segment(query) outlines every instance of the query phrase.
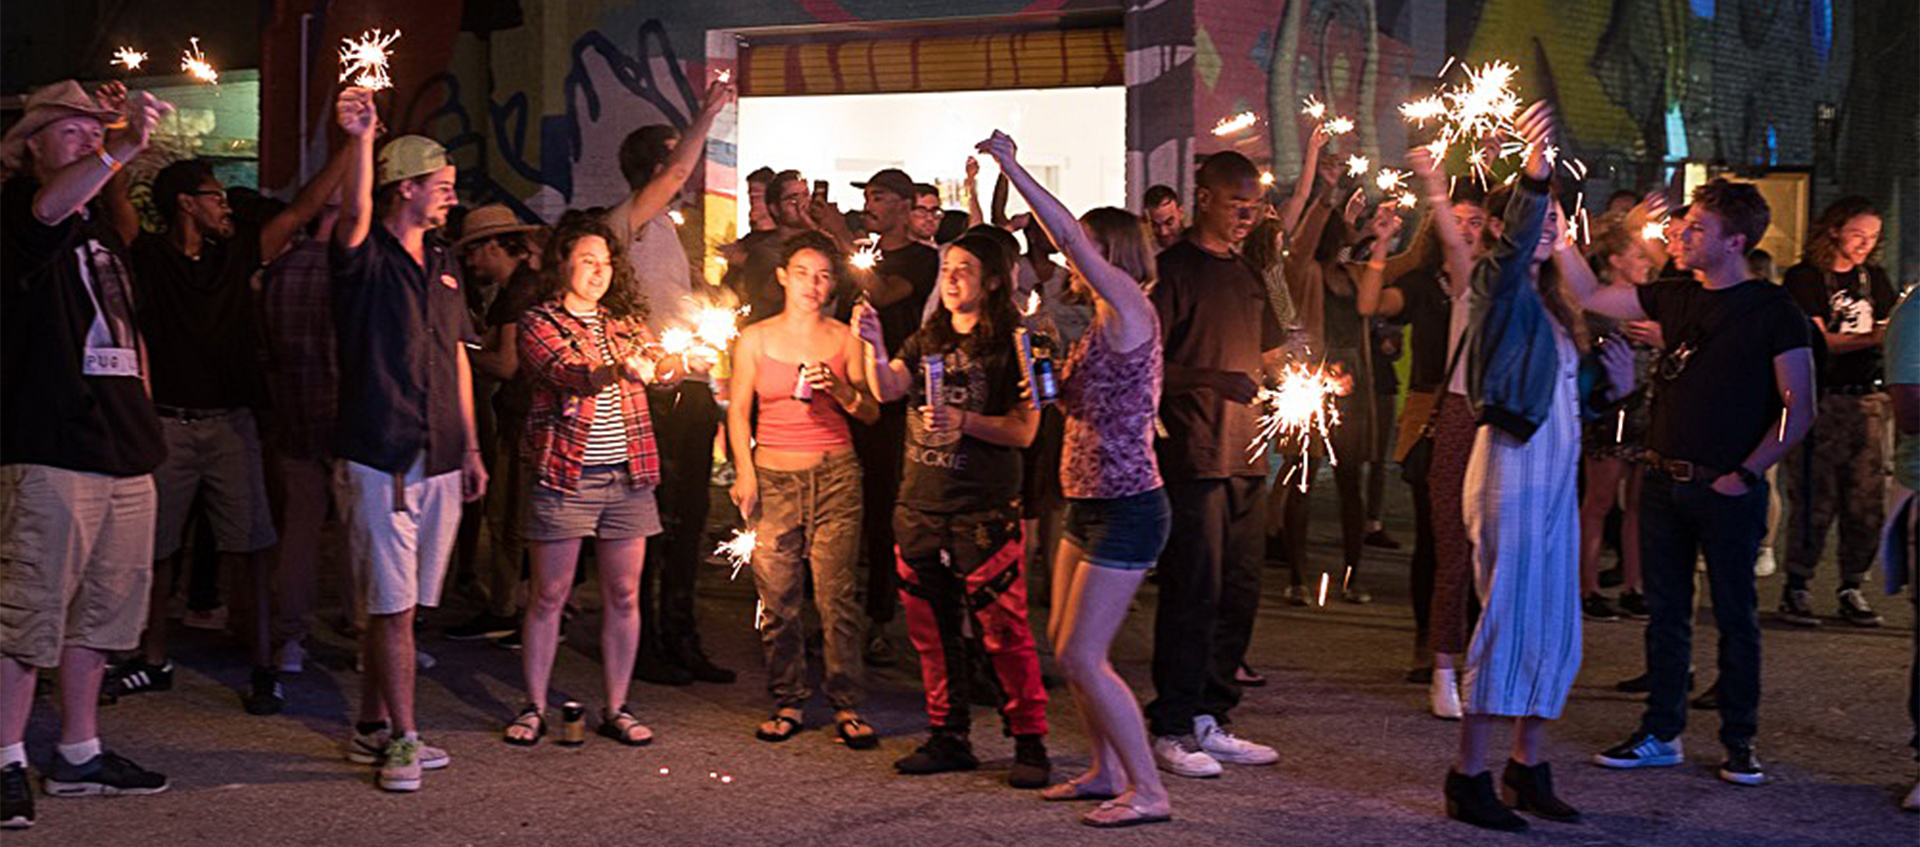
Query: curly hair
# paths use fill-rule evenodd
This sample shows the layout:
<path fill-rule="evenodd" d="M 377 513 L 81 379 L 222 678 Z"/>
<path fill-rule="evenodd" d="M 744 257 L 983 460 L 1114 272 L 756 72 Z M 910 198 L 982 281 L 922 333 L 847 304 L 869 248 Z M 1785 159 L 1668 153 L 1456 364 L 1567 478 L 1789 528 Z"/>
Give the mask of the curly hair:
<path fill-rule="evenodd" d="M 624 247 L 601 217 L 568 211 L 556 225 L 545 247 L 545 260 L 542 264 L 540 294 L 540 301 L 562 300 L 568 288 L 571 270 L 568 259 L 578 242 L 585 237 L 599 236 L 608 247 L 611 275 L 609 287 L 599 304 L 605 314 L 613 318 L 643 318 L 649 313 L 644 298 L 639 292 Z"/>
<path fill-rule="evenodd" d="M 1809 240 L 1803 252 L 1802 260 L 1821 268 L 1829 268 L 1836 257 L 1839 249 L 1838 237 L 1842 229 L 1853 219 L 1864 215 L 1880 218 L 1880 213 L 1870 199 L 1858 195 L 1849 195 L 1838 199 L 1828 205 L 1813 223 Z M 1877 256 L 1881 244 L 1876 243 L 1873 253 Z"/>
<path fill-rule="evenodd" d="M 1716 214 L 1721 219 L 1725 233 L 1744 235 L 1746 240 L 1743 254 L 1757 248 L 1770 222 L 1770 208 L 1756 187 L 1750 184 L 1733 182 L 1722 178 L 1717 178 L 1695 189 L 1689 208 L 1697 206 Z"/>

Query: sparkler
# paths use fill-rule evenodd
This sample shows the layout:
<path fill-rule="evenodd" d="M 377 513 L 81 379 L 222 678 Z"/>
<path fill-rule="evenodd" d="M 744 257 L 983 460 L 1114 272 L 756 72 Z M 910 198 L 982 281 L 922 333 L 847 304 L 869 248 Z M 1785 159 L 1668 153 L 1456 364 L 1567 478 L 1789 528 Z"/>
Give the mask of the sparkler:
<path fill-rule="evenodd" d="M 1352 388 L 1352 379 L 1346 376 L 1330 374 L 1325 366 L 1309 367 L 1300 363 L 1291 363 L 1274 388 L 1263 388 L 1253 402 L 1262 409 L 1256 434 L 1248 446 L 1249 456 L 1264 454 L 1276 438 L 1289 442 L 1298 440 L 1303 456 L 1316 436 L 1323 444 L 1330 463 L 1338 465 L 1330 437 L 1331 428 L 1339 424 L 1340 416 L 1334 398 L 1348 394 Z M 1303 461 L 1282 483 L 1290 482 L 1294 474 L 1299 473 L 1299 489 L 1305 492 L 1309 479 Z"/>
<path fill-rule="evenodd" d="M 1038 310 L 1041 304 L 1040 290 L 1036 289 L 1031 291 L 1026 299 L 1025 305 L 1022 311 L 1023 316 L 1030 317 L 1034 315 Z"/>
<path fill-rule="evenodd" d="M 670 220 L 676 227 L 684 225 L 685 221 L 684 215 L 677 209 L 667 211 L 667 215 Z"/>
<path fill-rule="evenodd" d="M 1650 241 L 1666 241 L 1665 229 L 1668 223 L 1664 220 L 1650 221 L 1641 228 L 1641 239 Z"/>
<path fill-rule="evenodd" d="M 1218 121 L 1211 131 L 1213 135 L 1222 137 L 1236 133 L 1252 127 L 1257 121 L 1256 115 L 1251 111 L 1246 111 Z"/>
<path fill-rule="evenodd" d="M 1270 171 L 1262 171 L 1260 178 L 1260 184 L 1264 187 L 1272 187 L 1275 183 L 1275 175 Z"/>
<path fill-rule="evenodd" d="M 1497 139 L 1511 134 L 1523 103 L 1511 87 L 1517 68 L 1506 62 L 1495 61 L 1479 67 L 1466 67 L 1464 83 L 1445 85 L 1436 93 L 1401 105 L 1398 110 L 1406 121 L 1423 126 L 1430 122 L 1440 123 L 1439 136 L 1426 147 L 1436 161 L 1442 160 L 1447 150 L 1457 143 L 1474 143 L 1482 139 Z M 1468 165 L 1481 184 L 1485 186 L 1487 157 L 1484 151 L 1476 150 L 1468 157 Z M 1524 151 L 1524 145 L 1508 142 L 1498 152 L 1503 158 Z M 1441 76 L 1453 67 L 1454 60 L 1450 58 Z"/>
<path fill-rule="evenodd" d="M 730 82 L 731 78 L 731 70 L 721 69 L 716 74 L 715 78 L 717 82 L 724 85 Z"/>
<path fill-rule="evenodd" d="M 849 263 L 853 268 L 863 271 L 870 271 L 874 269 L 881 257 L 878 235 L 874 235 L 864 244 L 859 247 L 849 258 Z"/>
<path fill-rule="evenodd" d="M 109 63 L 119 65 L 129 72 L 137 71 L 148 58 L 148 53 L 138 51 L 132 48 L 123 46 L 115 52 L 115 59 Z"/>
<path fill-rule="evenodd" d="M 1327 107 L 1313 95 L 1304 99 L 1301 114 L 1305 115 L 1316 120 L 1324 119 Z"/>
<path fill-rule="evenodd" d="M 191 47 L 184 51 L 180 69 L 194 78 L 212 85 L 218 85 L 218 72 L 205 57 L 199 47 L 197 37 L 190 37 Z"/>
<path fill-rule="evenodd" d="M 1323 572 L 1318 591 L 1318 596 L 1317 605 L 1323 607 L 1326 605 L 1326 601 L 1330 580 L 1330 574 Z"/>
<path fill-rule="evenodd" d="M 1403 104 L 1398 108 L 1403 118 L 1421 125 L 1429 121 L 1441 118 L 1446 114 L 1447 108 L 1444 100 L 1438 95 L 1428 95 L 1430 96 Z"/>
<path fill-rule="evenodd" d="M 1370 160 L 1366 157 L 1357 155 L 1350 155 L 1347 160 L 1347 174 L 1354 177 L 1362 176 L 1370 170 L 1371 166 Z"/>
<path fill-rule="evenodd" d="M 1327 134 L 1338 136 L 1352 132 L 1355 128 L 1355 124 L 1352 119 L 1345 117 L 1335 117 L 1324 124 Z"/>
<path fill-rule="evenodd" d="M 344 38 L 338 55 L 342 67 L 338 82 L 346 82 L 351 78 L 354 86 L 376 91 L 392 87 L 389 71 L 390 54 L 388 49 L 402 34 L 397 30 L 384 36 L 380 29 L 364 32 L 359 39 Z"/>
<path fill-rule="evenodd" d="M 725 557 L 732 569 L 730 580 L 736 579 L 742 569 L 751 564 L 752 555 L 757 543 L 757 531 L 753 529 L 736 530 L 731 538 L 716 547 L 715 554 Z"/>
<path fill-rule="evenodd" d="M 1418 198 L 1413 192 L 1406 192 L 1398 196 L 1397 203 L 1400 208 L 1411 209 L 1418 207 Z"/>
<path fill-rule="evenodd" d="M 764 615 L 765 610 L 764 601 L 757 599 L 754 617 L 754 629 L 757 631 L 763 630 L 765 624 Z"/>
<path fill-rule="evenodd" d="M 1407 187 L 1406 180 L 1409 175 L 1409 172 L 1386 168 L 1376 174 L 1375 181 L 1376 187 L 1381 191 L 1386 193 L 1405 192 Z"/>

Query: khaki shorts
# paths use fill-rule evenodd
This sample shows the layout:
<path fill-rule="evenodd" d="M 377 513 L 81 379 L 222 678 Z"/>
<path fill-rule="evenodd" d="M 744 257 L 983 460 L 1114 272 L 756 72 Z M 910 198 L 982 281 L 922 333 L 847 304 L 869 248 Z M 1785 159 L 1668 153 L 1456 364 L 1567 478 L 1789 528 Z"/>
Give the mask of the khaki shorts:
<path fill-rule="evenodd" d="M 57 667 L 64 647 L 82 647 L 104 652 L 134 648 L 145 625 L 152 572 L 156 492 L 151 476 L 116 477 L 65 470 L 42 465 L 12 464 L 0 466 L 0 654 L 38 668 Z"/>
<path fill-rule="evenodd" d="M 654 489 L 650 487 L 635 488 L 629 485 L 629 473 L 623 466 L 589 466 L 583 470 L 576 493 L 564 492 L 533 482 L 527 504 L 529 512 L 523 531 L 525 540 L 543 542 L 579 539 L 591 537 L 604 541 L 625 540 L 658 535 L 662 530 Z"/>
<path fill-rule="evenodd" d="M 160 419 L 167 450 L 165 459 L 152 475 L 159 494 L 159 515 L 154 546 L 157 559 L 170 557 L 180 549 L 185 528 L 197 494 L 207 510 L 217 548 L 222 553 L 252 553 L 272 547 L 277 540 L 265 479 L 265 465 L 255 419 L 250 410 L 236 409 L 218 415 L 188 419 L 161 415 Z"/>
<path fill-rule="evenodd" d="M 402 508 L 396 509 L 395 474 L 345 460 L 345 498 L 351 560 L 356 584 L 365 596 L 367 614 L 390 615 L 409 611 L 416 606 L 437 607 L 457 535 L 462 512 L 462 477 L 459 470 L 425 478 L 423 453 L 417 455 L 403 478 Z"/>

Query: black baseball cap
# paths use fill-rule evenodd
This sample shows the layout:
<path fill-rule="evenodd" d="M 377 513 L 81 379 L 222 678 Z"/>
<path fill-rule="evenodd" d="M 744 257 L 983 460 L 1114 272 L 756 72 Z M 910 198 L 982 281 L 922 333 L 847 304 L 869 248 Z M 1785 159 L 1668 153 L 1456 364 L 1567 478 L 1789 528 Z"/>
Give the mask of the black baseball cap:
<path fill-rule="evenodd" d="M 863 189 L 871 185 L 893 193 L 902 198 L 910 200 L 914 198 L 916 191 L 914 180 L 902 170 L 895 168 L 888 168 L 877 172 L 868 181 L 851 183 L 856 188 Z"/>

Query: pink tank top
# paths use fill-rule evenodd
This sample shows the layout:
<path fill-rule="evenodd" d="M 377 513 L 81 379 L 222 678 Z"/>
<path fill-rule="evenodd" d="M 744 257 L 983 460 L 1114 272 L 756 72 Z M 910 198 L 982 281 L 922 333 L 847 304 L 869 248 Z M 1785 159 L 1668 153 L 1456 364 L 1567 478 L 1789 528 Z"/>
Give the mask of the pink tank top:
<path fill-rule="evenodd" d="M 825 391 L 813 390 L 808 400 L 794 400 L 794 390 L 800 374 L 799 364 L 777 361 L 762 351 L 757 357 L 754 389 L 758 408 L 755 438 L 757 445 L 771 449 L 803 451 L 827 451 L 851 446 L 852 442 L 847 415 Z M 838 352 L 824 364 L 844 380 L 846 375 L 845 353 Z"/>

